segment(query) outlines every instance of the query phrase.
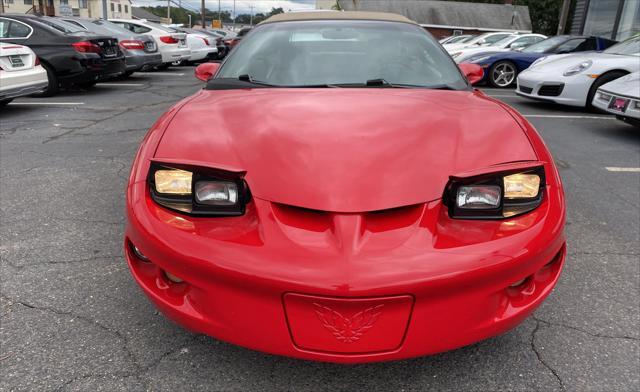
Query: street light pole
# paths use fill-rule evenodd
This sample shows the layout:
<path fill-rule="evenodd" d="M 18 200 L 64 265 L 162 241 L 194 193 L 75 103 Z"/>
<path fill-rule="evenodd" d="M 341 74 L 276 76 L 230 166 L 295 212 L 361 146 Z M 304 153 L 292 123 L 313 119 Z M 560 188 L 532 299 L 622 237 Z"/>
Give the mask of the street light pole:
<path fill-rule="evenodd" d="M 167 19 L 169 20 L 171 18 L 170 15 L 170 4 L 171 0 L 167 0 Z M 167 22 L 170 23 L 170 21 Z"/>
<path fill-rule="evenodd" d="M 102 0 L 102 16 L 104 20 L 106 20 L 108 19 L 107 8 L 107 0 Z"/>
<path fill-rule="evenodd" d="M 188 14 L 188 20 L 189 28 L 193 27 L 192 26 L 191 19 L 191 14 Z"/>
<path fill-rule="evenodd" d="M 236 25 L 236 0 L 234 0 L 233 5 L 233 27 L 235 31 Z"/>
<path fill-rule="evenodd" d="M 252 4 L 249 6 L 251 11 L 250 16 L 250 26 L 253 26 L 253 11 L 254 7 Z"/>
<path fill-rule="evenodd" d="M 202 28 L 206 28 L 205 15 L 205 0 L 201 0 L 201 24 Z"/>

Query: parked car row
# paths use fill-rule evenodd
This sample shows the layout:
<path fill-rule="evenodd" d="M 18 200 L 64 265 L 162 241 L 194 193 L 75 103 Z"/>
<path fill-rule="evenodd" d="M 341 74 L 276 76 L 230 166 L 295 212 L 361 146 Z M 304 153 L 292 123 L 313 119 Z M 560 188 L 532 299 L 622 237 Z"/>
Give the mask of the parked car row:
<path fill-rule="evenodd" d="M 144 20 L 113 19 L 109 20 L 74 17 L 53 17 L 29 14 L 0 14 L 0 43 L 6 44 L 0 50 L 0 55 L 4 64 L 0 70 L 2 88 L 0 92 L 0 104 L 6 104 L 15 97 L 33 94 L 48 96 L 56 94 L 60 89 L 69 87 L 90 88 L 100 81 L 122 76 L 126 77 L 135 72 L 153 69 L 165 69 L 172 65 L 207 61 L 223 57 L 229 50 L 223 41 L 227 34 L 183 28 L 176 29 Z"/>

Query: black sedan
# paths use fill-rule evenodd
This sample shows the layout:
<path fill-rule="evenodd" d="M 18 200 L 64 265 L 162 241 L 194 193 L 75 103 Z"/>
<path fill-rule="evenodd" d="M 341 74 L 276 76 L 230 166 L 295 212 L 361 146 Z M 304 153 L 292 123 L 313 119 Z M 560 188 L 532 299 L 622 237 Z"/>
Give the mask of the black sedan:
<path fill-rule="evenodd" d="M 47 70 L 49 85 L 42 95 L 48 96 L 56 94 L 60 87 L 76 86 L 82 88 L 89 88 L 99 81 L 120 75 L 125 72 L 125 65 L 124 56 L 118 45 L 118 40 L 114 37 L 98 35 L 86 32 L 74 26 L 49 17 L 21 14 L 3 14 L 0 18 L 0 25 L 4 25 L 0 37 L 0 42 L 7 42 L 29 46 L 36 54 L 40 60 L 43 67 Z"/>

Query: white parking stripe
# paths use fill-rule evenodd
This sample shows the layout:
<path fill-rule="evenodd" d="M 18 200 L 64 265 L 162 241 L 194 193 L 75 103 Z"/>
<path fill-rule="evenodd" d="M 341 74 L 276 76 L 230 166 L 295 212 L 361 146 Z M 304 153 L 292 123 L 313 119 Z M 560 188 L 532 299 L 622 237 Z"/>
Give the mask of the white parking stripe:
<path fill-rule="evenodd" d="M 640 167 L 606 167 L 606 170 L 612 172 L 640 172 Z"/>
<path fill-rule="evenodd" d="M 183 76 L 186 74 L 182 73 L 178 73 L 164 72 L 144 72 L 140 74 L 146 75 L 150 75 L 167 76 Z"/>
<path fill-rule="evenodd" d="M 519 98 L 519 96 L 515 95 L 497 95 L 487 94 L 488 96 L 493 97 L 504 97 L 515 98 Z"/>
<path fill-rule="evenodd" d="M 590 119 L 611 120 L 615 120 L 615 117 L 611 116 L 593 116 L 571 115 L 555 115 L 533 114 L 522 114 L 526 117 L 533 118 L 554 118 L 577 119 Z"/>
<path fill-rule="evenodd" d="M 16 105 L 14 106 L 22 105 L 26 106 L 27 105 L 39 105 L 46 106 L 50 105 L 55 106 L 70 106 L 83 105 L 86 103 L 82 102 L 12 102 L 7 105 Z"/>
<path fill-rule="evenodd" d="M 98 85 L 105 86 L 118 86 L 116 87 L 125 86 L 143 86 L 146 84 L 140 83 L 98 83 Z"/>

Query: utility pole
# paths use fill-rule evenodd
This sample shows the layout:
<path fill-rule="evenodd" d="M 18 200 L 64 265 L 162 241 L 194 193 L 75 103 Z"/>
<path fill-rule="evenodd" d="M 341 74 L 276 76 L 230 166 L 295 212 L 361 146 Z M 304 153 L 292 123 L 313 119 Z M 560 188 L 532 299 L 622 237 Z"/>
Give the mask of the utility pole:
<path fill-rule="evenodd" d="M 0 0 L 0 13 L 4 13 L 5 11 L 4 4 L 4 0 Z"/>
<path fill-rule="evenodd" d="M 569 12 L 570 10 L 571 0 L 563 0 L 563 2 L 559 19 L 559 22 L 557 31 L 557 35 L 562 35 L 564 32 L 566 25 L 568 17 Z"/>
<path fill-rule="evenodd" d="M 170 15 L 170 4 L 171 0 L 167 0 L 167 19 L 169 20 L 171 18 Z M 170 21 L 167 22 L 170 23 Z"/>
<path fill-rule="evenodd" d="M 104 20 L 106 20 L 108 19 L 107 6 L 107 0 L 102 0 L 102 16 Z"/>
<path fill-rule="evenodd" d="M 234 0 L 233 5 L 233 29 L 235 32 L 236 26 L 236 0 Z"/>
<path fill-rule="evenodd" d="M 189 28 L 193 27 L 192 26 L 191 19 L 191 14 L 188 14 L 188 20 Z"/>
<path fill-rule="evenodd" d="M 222 25 L 221 16 L 221 2 L 222 1 L 218 0 L 218 20 L 220 21 L 220 25 Z"/>
<path fill-rule="evenodd" d="M 253 9 L 255 8 L 252 3 L 250 6 L 249 5 L 251 11 L 250 16 L 250 26 L 253 26 Z"/>
<path fill-rule="evenodd" d="M 206 28 L 205 15 L 205 0 L 201 0 L 201 24 L 202 28 Z"/>

